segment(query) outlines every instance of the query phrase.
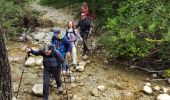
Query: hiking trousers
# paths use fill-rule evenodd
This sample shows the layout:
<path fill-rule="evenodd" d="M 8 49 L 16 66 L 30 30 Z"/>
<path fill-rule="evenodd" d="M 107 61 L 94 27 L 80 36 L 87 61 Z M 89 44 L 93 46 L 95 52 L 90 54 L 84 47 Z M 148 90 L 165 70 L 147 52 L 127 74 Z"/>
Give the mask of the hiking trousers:
<path fill-rule="evenodd" d="M 76 65 L 77 63 L 77 53 L 76 44 L 71 42 L 72 48 L 72 56 L 73 64 Z"/>
<path fill-rule="evenodd" d="M 81 36 L 83 40 L 83 55 L 85 55 L 88 50 L 89 50 L 87 46 L 87 44 L 88 32 L 81 32 Z"/>
<path fill-rule="evenodd" d="M 54 76 L 57 86 L 57 87 L 61 87 L 62 82 L 61 79 L 61 67 L 57 66 L 59 67 L 51 68 L 45 68 L 47 67 L 44 68 L 43 77 L 43 100 L 48 100 L 49 90 L 50 77 L 51 75 Z"/>

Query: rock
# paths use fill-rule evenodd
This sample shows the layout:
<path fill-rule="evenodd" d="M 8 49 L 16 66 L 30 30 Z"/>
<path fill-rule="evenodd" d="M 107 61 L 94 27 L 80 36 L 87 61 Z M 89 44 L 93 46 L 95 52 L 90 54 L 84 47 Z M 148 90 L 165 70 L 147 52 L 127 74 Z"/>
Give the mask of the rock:
<path fill-rule="evenodd" d="M 16 97 L 13 97 L 12 100 L 17 100 Z"/>
<path fill-rule="evenodd" d="M 71 77 L 71 82 L 75 82 L 76 80 L 76 78 L 75 77 Z"/>
<path fill-rule="evenodd" d="M 100 91 L 104 91 L 105 90 L 105 86 L 101 85 L 96 88 Z"/>
<path fill-rule="evenodd" d="M 84 71 L 84 68 L 86 64 L 86 62 L 82 62 L 84 61 L 78 63 L 80 64 L 77 66 L 76 65 L 76 70 L 82 72 Z"/>
<path fill-rule="evenodd" d="M 170 84 L 170 79 L 168 79 L 168 83 Z"/>
<path fill-rule="evenodd" d="M 158 86 L 156 86 L 152 88 L 154 89 L 152 90 L 156 91 L 160 91 L 160 87 Z"/>
<path fill-rule="evenodd" d="M 163 93 L 167 93 L 168 92 L 168 88 L 162 87 Z"/>
<path fill-rule="evenodd" d="M 34 58 L 32 57 L 30 57 L 26 60 L 25 65 L 28 66 L 34 66 L 36 62 Z"/>
<path fill-rule="evenodd" d="M 104 63 L 107 64 L 108 64 L 108 60 L 104 60 Z"/>
<path fill-rule="evenodd" d="M 92 62 L 89 60 L 85 62 L 88 64 Z"/>
<path fill-rule="evenodd" d="M 22 51 L 24 52 L 24 50 L 25 52 L 28 47 L 28 45 L 24 45 L 21 50 Z"/>
<path fill-rule="evenodd" d="M 151 83 L 145 83 L 146 86 L 151 86 Z"/>
<path fill-rule="evenodd" d="M 43 84 L 35 84 L 32 89 L 33 94 L 37 96 L 43 96 Z"/>
<path fill-rule="evenodd" d="M 77 86 L 77 85 L 72 83 L 71 86 L 71 88 L 76 88 Z"/>
<path fill-rule="evenodd" d="M 10 57 L 9 55 L 8 60 L 9 58 L 9 62 L 14 62 L 15 63 L 19 61 L 21 59 L 18 57 Z"/>
<path fill-rule="evenodd" d="M 98 90 L 96 89 L 94 89 L 90 92 L 92 96 L 98 96 L 99 94 Z"/>
<path fill-rule="evenodd" d="M 83 57 L 83 60 L 87 60 L 88 58 L 87 54 L 86 56 L 85 54 Z"/>
<path fill-rule="evenodd" d="M 146 85 L 143 87 L 143 91 L 147 94 L 152 94 L 153 92 L 151 87 Z"/>
<path fill-rule="evenodd" d="M 74 95 L 72 99 L 73 100 L 78 100 L 78 99 L 77 95 Z"/>
<path fill-rule="evenodd" d="M 157 74 L 155 73 L 151 75 L 153 76 L 151 77 L 156 78 L 157 76 Z"/>
<path fill-rule="evenodd" d="M 157 100 L 170 100 L 170 96 L 167 94 L 160 94 L 157 96 Z"/>
<path fill-rule="evenodd" d="M 43 65 L 42 64 L 43 58 L 41 57 L 35 59 L 35 64 L 39 66 Z"/>
<path fill-rule="evenodd" d="M 43 41 L 44 36 L 45 38 L 45 33 L 43 32 L 38 32 L 38 33 L 34 35 L 34 39 L 39 41 Z"/>
<path fill-rule="evenodd" d="M 43 70 L 44 68 L 43 64 L 42 66 L 39 67 Z"/>

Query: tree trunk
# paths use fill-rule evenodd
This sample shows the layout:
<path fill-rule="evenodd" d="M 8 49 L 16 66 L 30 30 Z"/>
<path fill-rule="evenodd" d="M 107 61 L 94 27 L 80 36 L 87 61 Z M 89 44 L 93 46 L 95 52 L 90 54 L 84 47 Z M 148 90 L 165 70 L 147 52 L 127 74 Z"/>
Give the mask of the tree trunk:
<path fill-rule="evenodd" d="M 11 72 L 9 63 L 8 58 L 7 50 L 6 50 L 4 33 L 0 27 L 0 100 L 12 100 L 12 91 L 11 76 Z"/>

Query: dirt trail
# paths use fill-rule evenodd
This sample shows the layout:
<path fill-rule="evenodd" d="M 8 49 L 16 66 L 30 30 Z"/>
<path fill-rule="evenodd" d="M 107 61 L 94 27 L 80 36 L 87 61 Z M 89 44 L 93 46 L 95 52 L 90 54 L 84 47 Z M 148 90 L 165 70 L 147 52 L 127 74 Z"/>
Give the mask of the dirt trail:
<path fill-rule="evenodd" d="M 74 100 L 80 100 L 78 98 L 82 98 L 80 99 L 82 100 L 153 100 L 155 99 L 154 95 L 149 96 L 144 94 L 141 92 L 143 85 L 147 82 L 146 79 L 150 78 L 150 76 L 138 70 L 131 69 L 123 66 L 117 65 L 109 65 L 105 63 L 104 64 L 103 58 L 97 55 L 93 54 L 89 54 L 89 57 L 90 63 L 85 66 L 85 71 L 83 72 L 76 72 L 74 71 L 72 75 L 76 78 L 76 82 L 72 82 L 74 83 L 68 85 L 68 91 L 70 99 L 74 96 L 75 97 L 79 97 Z M 40 100 L 43 98 L 32 95 L 32 90 L 31 90 L 34 84 L 38 83 L 42 83 L 42 74 L 43 76 L 42 70 L 39 66 L 35 66 L 37 67 L 26 68 L 23 79 L 23 82 L 21 86 L 21 92 L 19 95 L 19 100 Z M 16 94 L 17 87 L 21 73 L 22 65 L 25 53 L 20 51 L 20 47 L 21 48 L 26 44 L 24 43 L 13 42 L 8 44 L 9 51 L 9 55 L 15 58 L 21 59 L 17 62 L 14 62 L 10 63 L 12 67 L 11 66 L 12 72 L 12 76 L 14 87 L 14 91 Z M 40 4 L 33 3 L 32 5 L 31 3 L 31 8 L 49 16 L 52 21 L 61 24 L 59 25 L 62 25 L 57 27 L 61 27 L 65 25 L 67 21 L 71 20 L 69 19 L 74 19 L 75 15 L 74 15 L 68 11 L 61 9 L 55 9 L 51 7 L 46 7 L 38 5 Z M 50 95 L 49 100 L 58 100 L 63 99 L 61 95 L 59 97 L 55 92 L 55 88 L 53 87 L 52 86 Z M 104 85 L 106 89 L 103 91 L 98 91 L 96 87 L 100 85 Z M 50 28 L 43 28 L 42 32 L 49 29 Z M 151 84 L 158 85 L 160 85 L 159 84 L 151 82 L 153 83 Z M 39 47 L 36 45 L 31 45 L 34 47 Z"/>

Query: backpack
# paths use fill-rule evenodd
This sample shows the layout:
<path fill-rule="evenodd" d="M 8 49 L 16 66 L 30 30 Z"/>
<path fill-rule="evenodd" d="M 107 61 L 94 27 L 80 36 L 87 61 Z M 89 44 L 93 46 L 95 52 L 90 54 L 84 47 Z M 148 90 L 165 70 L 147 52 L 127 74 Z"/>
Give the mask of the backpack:
<path fill-rule="evenodd" d="M 76 37 L 75 29 L 73 27 L 73 33 Z M 67 37 L 69 32 L 68 31 L 67 29 L 66 31 L 66 37 Z"/>

